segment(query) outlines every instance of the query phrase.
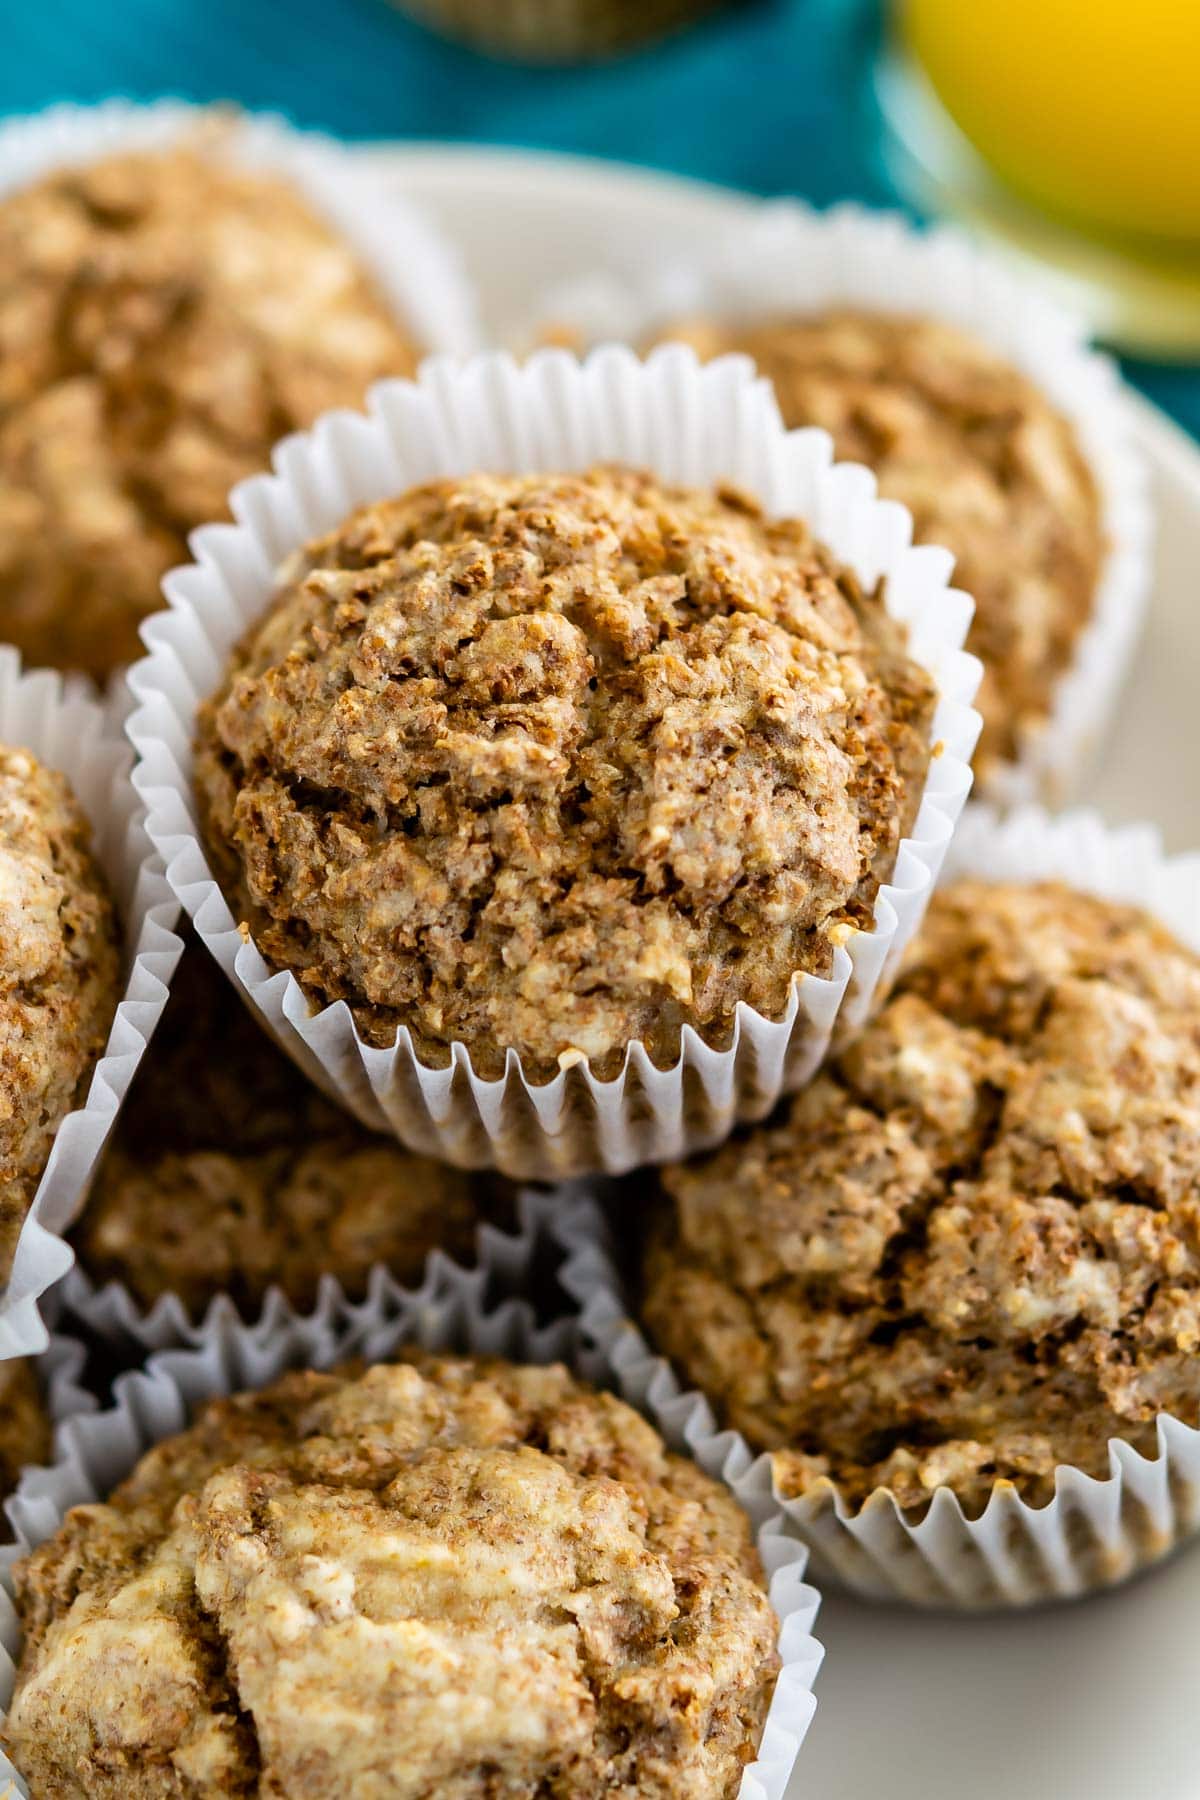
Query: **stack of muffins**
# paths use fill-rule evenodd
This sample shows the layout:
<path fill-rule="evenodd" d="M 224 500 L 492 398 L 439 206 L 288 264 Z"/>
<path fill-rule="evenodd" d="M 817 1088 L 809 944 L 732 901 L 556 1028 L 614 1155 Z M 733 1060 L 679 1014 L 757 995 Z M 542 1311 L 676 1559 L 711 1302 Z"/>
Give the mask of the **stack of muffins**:
<path fill-rule="evenodd" d="M 910 510 L 917 540 L 956 552 L 983 672 L 979 777 L 1019 763 L 1073 669 L 1114 556 L 1100 476 L 1068 413 L 983 341 L 936 318 L 862 309 L 688 321 L 690 351 L 489 359 L 377 390 L 366 419 L 327 418 L 228 504 L 280 437 L 412 370 L 425 347 L 349 242 L 286 174 L 250 166 L 194 121 L 175 140 L 58 164 L 0 202 L 0 631 L 31 658 L 108 681 L 131 657 L 164 570 L 193 550 L 130 678 L 147 827 L 194 922 L 165 1011 L 88 1193 L 69 1220 L 78 1266 L 55 1294 L 60 1329 L 86 1338 L 97 1372 L 187 1344 L 132 1378 L 37 1491 L 77 1505 L 9 1558 L 14 1688 L 1 1743 L 32 1796 L 782 1794 L 801 1716 L 792 1611 L 803 1542 L 853 1581 L 832 1540 L 886 1511 L 898 1538 L 873 1538 L 873 1590 L 969 1603 L 1097 1585 L 1168 1548 L 1191 1520 L 1183 1428 L 1200 1426 L 1200 960 L 1160 858 L 1147 910 L 1114 900 L 1120 880 L 1071 886 L 1070 835 L 1043 818 L 971 818 L 953 881 L 928 897 L 966 788 L 978 665 L 957 650 L 968 616 L 939 556 L 908 547 L 903 520 L 798 427 L 817 424 Z M 18 744 L 3 752 L 2 1244 L 37 1259 L 35 1199 L 60 1121 L 85 1091 L 120 995 L 120 922 L 68 786 Z M 1171 1467 L 1175 1510 L 1126 1555 L 1051 1569 L 1041 1543 L 1068 1468 L 1106 1476 L 1112 1437 Z M 949 1580 L 933 1539 L 950 1509 L 965 1539 L 1001 1495 L 1040 1574 L 1018 1588 Z M 762 1457 L 746 1481 L 651 1394 L 656 1354 Z M 5 1478 L 50 1456 L 36 1362 L 6 1362 Z M 499 1282 L 531 1302 L 561 1246 L 584 1326 L 540 1335 L 520 1307 L 495 1324 Z M 902 1562 L 914 1542 L 940 1574 L 925 1590 Z M 560 1174 L 613 1176 L 593 1195 L 553 1188 Z M 725 359 L 747 350 L 772 387 Z M 498 472 L 491 444 L 522 446 Z"/>

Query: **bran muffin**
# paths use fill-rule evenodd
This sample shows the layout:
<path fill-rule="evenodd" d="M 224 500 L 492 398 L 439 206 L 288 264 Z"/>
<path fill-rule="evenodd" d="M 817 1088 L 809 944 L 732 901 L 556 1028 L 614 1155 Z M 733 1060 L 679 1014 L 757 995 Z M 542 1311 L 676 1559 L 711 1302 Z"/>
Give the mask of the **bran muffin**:
<path fill-rule="evenodd" d="M 703 357 L 733 350 L 749 353 L 774 386 L 786 424 L 821 426 L 833 436 L 837 457 L 872 467 L 883 495 L 906 504 L 914 518 L 914 540 L 946 546 L 956 555 L 955 580 L 977 603 L 967 645 L 985 664 L 978 704 L 984 723 L 975 765 L 982 779 L 993 764 L 1017 760 L 1024 742 L 1049 719 L 1056 685 L 1072 664 L 1079 638 L 1091 617 L 1105 550 L 1097 489 L 1072 425 L 1028 378 L 979 340 L 935 319 L 841 309 L 744 323 L 699 321 L 672 328 L 667 335 L 691 343 Z"/>
<path fill-rule="evenodd" d="M 121 972 L 117 918 L 108 888 L 90 847 L 91 828 L 66 779 L 24 749 L 0 747 L 0 1287 L 8 1281 L 20 1230 L 35 1195 L 60 1122 L 81 1099 L 106 1042 L 120 996 Z"/>
<path fill-rule="evenodd" d="M 916 813 L 930 751 L 933 683 L 905 651 L 903 630 L 796 521 L 771 522 L 738 493 L 663 486 L 644 473 L 608 467 L 583 475 L 471 476 L 434 483 L 362 509 L 283 566 L 270 607 L 233 652 L 221 687 L 200 709 L 194 773 L 204 832 L 219 881 L 265 957 L 294 972 L 316 1005 L 346 999 L 366 1040 L 389 1045 L 404 1026 L 424 1062 L 443 1067 L 460 1040 L 480 1074 L 501 1075 L 509 1048 L 539 1083 L 584 1056 L 601 1077 L 617 1074 L 630 1041 L 641 1039 L 659 1066 L 674 1062 L 685 1022 L 717 1046 L 727 1043 L 738 1001 L 779 1017 L 796 971 L 824 974 L 849 928 L 870 925 L 874 898 Z"/>
<path fill-rule="evenodd" d="M 741 1135 L 712 1157 L 667 1170 L 643 1261 L 643 1313 L 658 1345 L 756 1447 L 772 1451 L 782 1490 L 801 1494 L 828 1475 L 855 1505 L 881 1486 L 917 1516 L 939 1486 L 950 1486 L 973 1517 L 1003 1479 L 1035 1505 L 1051 1499 L 1059 1464 L 1104 1477 L 1114 1435 L 1153 1455 L 1160 1411 L 1200 1426 L 1200 961 L 1146 914 L 1052 884 L 1024 886 L 961 881 L 936 896 L 889 1005 L 860 1038 L 772 1123 Z"/>
<path fill-rule="evenodd" d="M 226 518 L 228 490 L 240 479 L 267 466 L 272 445 L 334 405 L 360 405 L 369 383 L 383 375 L 411 373 L 417 355 L 357 258 L 284 178 L 238 170 L 219 154 L 225 135 L 218 127 L 171 150 L 122 154 L 54 173 L 0 202 L 0 631 L 31 663 L 82 669 L 99 679 L 140 653 L 137 624 L 161 605 L 159 582 L 166 569 L 187 560 L 187 533 L 202 522 Z"/>
<path fill-rule="evenodd" d="M 408 1352 L 397 1363 L 289 1375 L 268 1389 L 208 1403 L 190 1429 L 151 1450 L 107 1503 L 79 1506 L 14 1575 L 24 1642 L 4 1738 L 35 1796 L 75 1800 L 127 1800 L 186 1793 L 195 1800 L 287 1794 L 293 1800 L 352 1794 L 384 1800 L 628 1796 L 644 1800 L 733 1796 L 755 1748 L 778 1668 L 775 1622 L 746 1518 L 729 1492 L 686 1459 L 667 1453 L 656 1432 L 623 1402 L 579 1384 L 565 1371 Z"/>
<path fill-rule="evenodd" d="M 53 1430 L 41 1396 L 33 1361 L 27 1358 L 13 1358 L 0 1363 L 0 1505 L 16 1490 L 21 1471 L 26 1465 L 47 1463 L 52 1453 Z M 0 1536 L 9 1536 L 0 1519 Z"/>
<path fill-rule="evenodd" d="M 505 1214 L 496 1185 L 407 1151 L 393 1139 L 370 1132 L 323 1097 L 276 1047 L 202 949 L 192 943 L 180 964 L 153 1049 L 140 1069 L 72 1241 L 84 1269 L 95 1281 L 121 1281 L 143 1307 L 173 1292 L 196 1317 L 216 1295 L 227 1293 L 246 1316 L 255 1315 L 274 1284 L 301 1310 L 314 1305 L 322 1272 L 334 1274 L 352 1299 L 364 1295 L 371 1269 L 382 1262 L 402 1284 L 419 1282 L 429 1252 L 439 1247 L 460 1260 L 470 1255 L 479 1218 Z"/>
<path fill-rule="evenodd" d="M 710 10 L 717 0 L 564 0 L 472 0 L 393 0 L 394 4 L 442 34 L 480 48 L 489 54 L 540 64 L 581 62 L 620 54 L 676 30 Z"/>

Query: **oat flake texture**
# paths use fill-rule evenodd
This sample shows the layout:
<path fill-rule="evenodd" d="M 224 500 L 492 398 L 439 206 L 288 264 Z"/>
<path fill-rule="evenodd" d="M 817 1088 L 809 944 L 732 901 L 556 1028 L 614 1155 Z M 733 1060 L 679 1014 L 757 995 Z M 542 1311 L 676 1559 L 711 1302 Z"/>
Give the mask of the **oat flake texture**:
<path fill-rule="evenodd" d="M 658 1346 L 756 1448 L 773 1451 L 780 1491 L 797 1495 L 831 1475 L 852 1505 L 883 1484 L 916 1515 L 943 1484 L 977 1515 L 1002 1476 L 1035 1506 L 1052 1499 L 1058 1464 L 1105 1477 L 1111 1436 L 1154 1456 L 1159 1412 L 1200 1425 L 1200 961 L 1143 912 L 1052 883 L 992 886 L 970 879 L 936 895 L 890 1004 L 858 1040 L 769 1126 L 744 1134 L 713 1156 L 668 1169 L 643 1271 L 643 1314 Z"/>
<path fill-rule="evenodd" d="M 60 1122 L 77 1103 L 104 1048 L 121 993 L 119 931 L 111 895 L 90 847 L 91 827 L 65 779 L 26 750 L 0 747 L 0 1289 L 8 1281 L 20 1229 L 33 1200 Z"/>
<path fill-rule="evenodd" d="M 346 999 L 366 1040 L 388 1045 L 405 1024 L 424 1060 L 441 1065 L 461 1040 L 480 1074 L 497 1075 L 511 1047 L 533 1081 L 550 1079 L 564 1058 L 588 1057 L 596 1074 L 613 1075 L 634 1038 L 664 1067 L 675 1059 L 684 1022 L 723 1045 L 739 1001 L 778 1017 L 795 971 L 827 972 L 839 933 L 870 925 L 872 904 L 916 811 L 927 762 L 933 683 L 905 653 L 902 631 L 798 522 L 769 522 L 739 494 L 667 487 L 631 470 L 597 469 L 584 476 L 461 477 L 365 507 L 283 567 L 269 608 L 236 649 L 220 689 L 200 711 L 195 776 L 208 846 L 224 889 L 268 960 L 294 971 L 315 1003 Z"/>
<path fill-rule="evenodd" d="M 729 1492 L 689 1461 L 666 1452 L 657 1433 L 624 1403 L 579 1384 L 563 1370 L 412 1353 L 395 1364 L 288 1376 L 263 1392 L 209 1403 L 190 1430 L 153 1448 L 108 1502 L 78 1507 L 15 1574 L 25 1644 L 6 1732 L 11 1754 L 35 1793 L 63 1800 L 150 1800 L 185 1792 L 198 1800 L 354 1795 L 356 1800 L 623 1795 L 655 1800 L 733 1796 L 755 1748 L 777 1671 L 776 1628 L 746 1517 Z"/>

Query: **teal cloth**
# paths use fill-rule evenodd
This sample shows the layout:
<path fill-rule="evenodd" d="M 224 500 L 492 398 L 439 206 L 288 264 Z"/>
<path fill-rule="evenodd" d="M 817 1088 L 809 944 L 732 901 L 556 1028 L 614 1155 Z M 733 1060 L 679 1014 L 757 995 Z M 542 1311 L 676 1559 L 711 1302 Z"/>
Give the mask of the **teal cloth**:
<path fill-rule="evenodd" d="M 865 77 L 878 25 L 877 0 L 740 0 L 664 43 L 609 64 L 551 71 L 501 64 L 440 41 L 379 0 L 44 0 L 32 6 L 0 0 L 0 114 L 33 111 L 56 99 L 92 100 L 116 93 L 144 99 L 167 93 L 195 99 L 226 98 L 285 111 L 298 122 L 356 137 L 444 138 L 572 151 L 619 158 L 771 194 L 795 192 L 822 205 L 846 196 L 883 204 L 896 202 L 876 152 L 877 125 Z M 1183 424 L 1200 435 L 1200 368 L 1129 364 L 1130 376 Z"/>

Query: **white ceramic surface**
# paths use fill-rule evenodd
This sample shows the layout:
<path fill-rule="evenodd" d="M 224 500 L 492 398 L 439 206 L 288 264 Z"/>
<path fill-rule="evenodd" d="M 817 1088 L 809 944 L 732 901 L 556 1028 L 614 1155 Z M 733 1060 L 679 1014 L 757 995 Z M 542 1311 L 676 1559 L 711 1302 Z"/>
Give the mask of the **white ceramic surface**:
<path fill-rule="evenodd" d="M 1200 1800 L 1200 1712 L 1195 1699 L 1195 1659 L 1200 1637 L 1200 1547 L 1127 1587 L 1097 1599 L 1022 1616 L 963 1619 L 869 1606 L 832 1594 L 823 1600 L 820 1634 L 828 1653 L 817 1685 L 818 1709 L 790 1795 L 796 1800 L 1079 1800 Z M 753 203 L 729 191 L 589 162 L 505 152 L 408 147 L 368 152 L 390 167 L 406 192 L 427 206 L 459 244 L 483 294 L 488 331 L 501 337 L 516 330 L 539 289 L 597 263 L 634 274 L 692 248 L 713 227 L 729 223 Z M 1200 450 L 1151 407 L 1138 405 L 1140 435 L 1152 465 L 1159 520 L 1158 568 L 1148 628 L 1111 743 L 1080 799 L 1099 806 L 1113 823 L 1154 815 L 1173 850 L 1200 846 L 1200 711 L 1193 696 L 1200 665 Z"/>

